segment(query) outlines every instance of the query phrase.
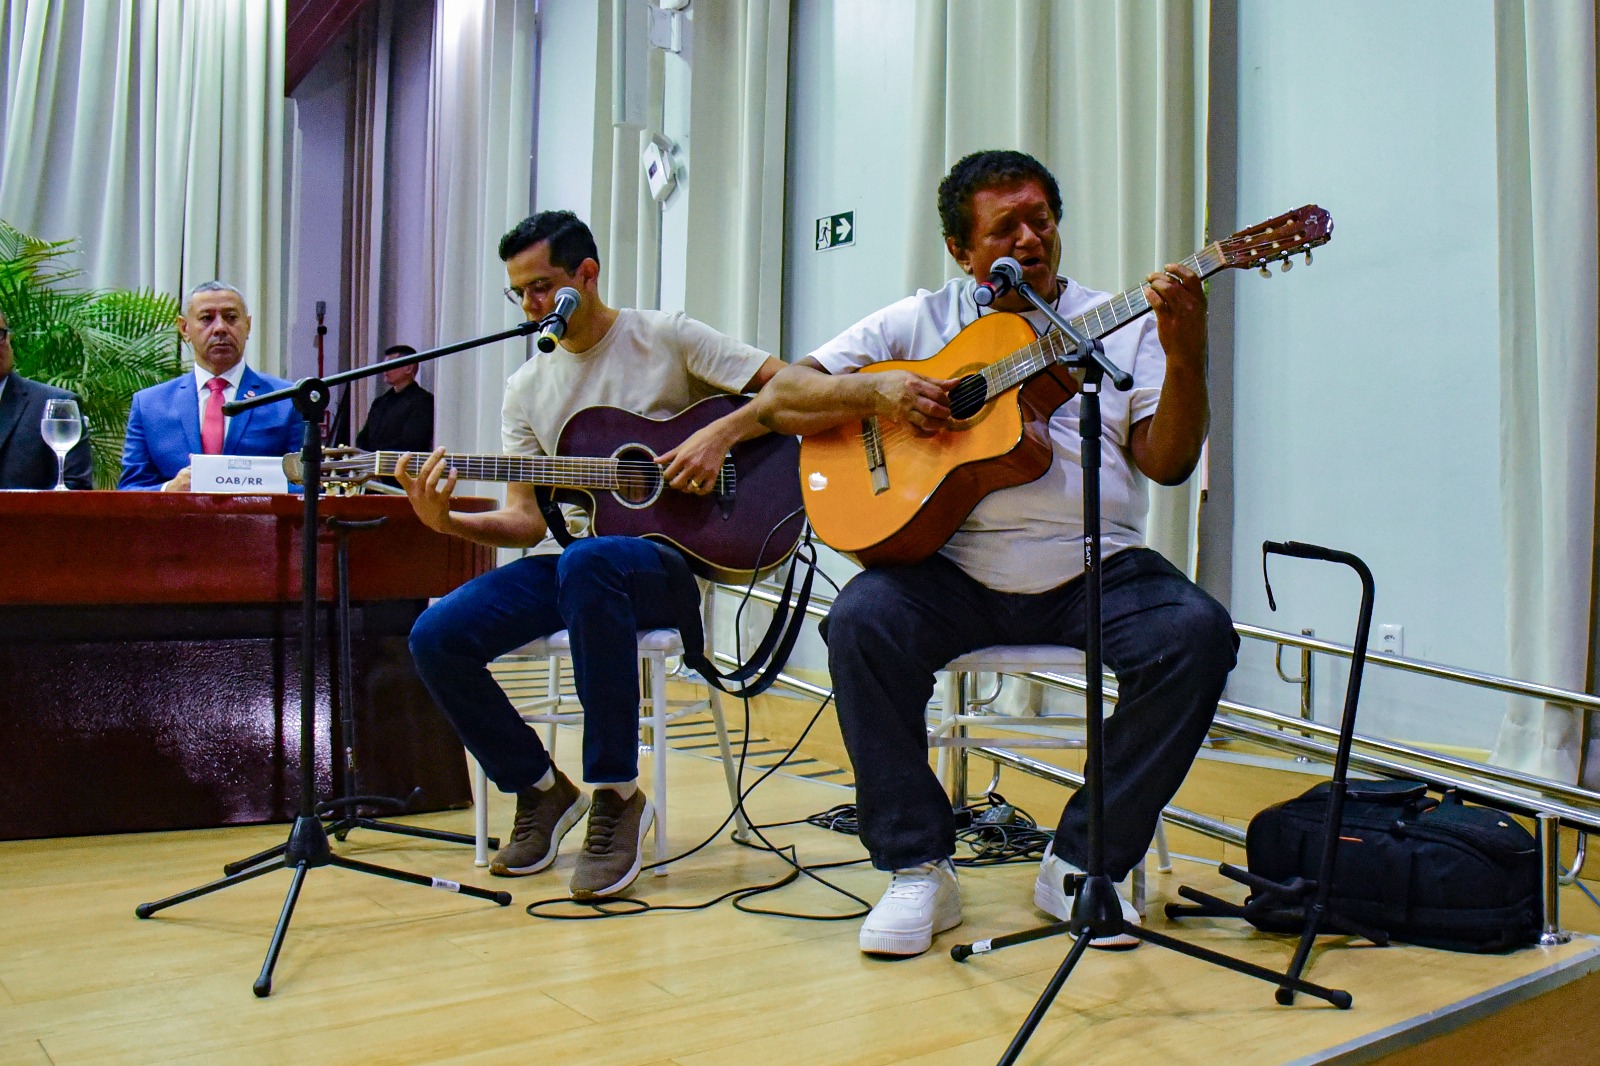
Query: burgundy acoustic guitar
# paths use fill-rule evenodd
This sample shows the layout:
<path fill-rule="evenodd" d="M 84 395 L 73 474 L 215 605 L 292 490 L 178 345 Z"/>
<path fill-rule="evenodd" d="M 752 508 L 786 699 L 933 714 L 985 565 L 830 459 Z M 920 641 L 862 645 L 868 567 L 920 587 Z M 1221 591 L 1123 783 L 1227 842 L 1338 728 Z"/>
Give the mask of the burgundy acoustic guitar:
<path fill-rule="evenodd" d="M 1022 315 L 1001 313 L 979 317 L 930 359 L 884 361 L 862 367 L 863 374 L 901 368 L 934 379 L 962 379 L 952 389 L 952 419 L 946 430 L 920 437 L 905 425 L 872 417 L 803 437 L 800 449 L 802 490 L 812 527 L 823 542 L 869 566 L 917 562 L 937 552 L 987 493 L 1034 480 L 1047 470 L 1052 456 L 1047 422 L 1077 391 L 1077 383 L 1061 361 L 1073 354 L 1059 333 L 1038 337 Z M 1331 239 L 1332 223 L 1327 211 L 1308 205 L 1212 243 L 1183 262 L 1203 278 L 1227 268 L 1259 267 L 1309 251 Z M 1072 320 L 1076 329 L 1093 338 L 1104 336 L 1151 310 L 1140 285 L 1110 298 Z"/>
<path fill-rule="evenodd" d="M 447 454 L 460 480 L 526 483 L 554 488 L 557 500 L 575 504 L 590 516 L 593 535 L 643 536 L 677 547 L 700 576 L 736 584 L 776 568 L 795 551 L 805 522 L 797 475 L 799 444 L 795 437 L 767 434 L 736 445 L 724 461 L 713 491 L 704 496 L 675 491 L 665 484 L 655 460 L 701 428 L 739 408 L 746 397 L 710 397 L 667 419 L 652 419 L 619 408 L 595 407 L 579 411 L 562 427 L 555 456 Z M 325 481 L 351 483 L 394 473 L 403 452 L 355 452 L 340 450 L 331 451 L 323 467 Z M 300 455 L 285 456 L 285 469 L 292 481 L 300 481 Z M 413 456 L 408 469 L 417 471 L 427 456 Z"/>

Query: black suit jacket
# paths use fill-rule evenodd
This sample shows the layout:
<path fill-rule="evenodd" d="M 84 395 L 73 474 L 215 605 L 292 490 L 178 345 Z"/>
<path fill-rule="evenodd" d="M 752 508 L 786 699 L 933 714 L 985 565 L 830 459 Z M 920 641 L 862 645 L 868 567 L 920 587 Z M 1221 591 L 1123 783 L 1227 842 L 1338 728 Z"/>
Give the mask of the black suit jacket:
<path fill-rule="evenodd" d="M 0 401 L 0 489 L 52 489 L 57 482 L 57 457 L 44 442 L 40 430 L 46 399 L 75 397 L 64 390 L 27 379 L 14 371 L 7 379 Z M 86 433 L 68 454 L 65 463 L 65 482 L 72 489 L 93 489 L 90 441 Z"/>
<path fill-rule="evenodd" d="M 364 450 L 410 452 L 424 455 L 432 450 L 434 430 L 434 397 L 415 382 L 399 393 L 390 388 L 376 397 L 370 409 L 368 420 L 356 437 L 356 446 Z"/>

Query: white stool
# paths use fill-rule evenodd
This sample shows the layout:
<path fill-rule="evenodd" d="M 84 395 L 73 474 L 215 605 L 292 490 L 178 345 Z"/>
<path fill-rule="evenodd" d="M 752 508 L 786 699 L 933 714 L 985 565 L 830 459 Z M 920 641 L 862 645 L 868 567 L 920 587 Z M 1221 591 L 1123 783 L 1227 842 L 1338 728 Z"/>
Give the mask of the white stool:
<path fill-rule="evenodd" d="M 666 725 L 671 721 L 702 710 L 710 711 L 721 753 L 731 803 L 737 809 L 739 801 L 738 779 L 717 689 L 708 685 L 705 700 L 668 700 L 666 692 L 666 657 L 682 655 L 682 641 L 676 629 L 641 630 L 637 636 L 642 704 L 640 745 L 652 751 L 653 791 L 649 798 L 655 812 L 653 832 L 655 862 L 668 858 L 667 820 Z M 556 746 L 556 726 L 564 722 L 582 722 L 582 710 L 576 700 L 563 696 L 560 686 L 560 662 L 571 657 L 569 631 L 561 630 L 501 656 L 501 660 L 545 659 L 548 671 L 547 695 L 517 709 L 525 722 L 548 724 L 546 747 L 553 757 Z M 487 782 L 484 771 L 469 755 L 475 814 L 475 858 L 477 866 L 488 866 Z M 737 831 L 742 840 L 748 838 L 749 827 L 741 809 L 736 815 Z M 666 868 L 657 866 L 654 872 L 662 875 Z"/>
<path fill-rule="evenodd" d="M 937 749 L 937 773 L 949 790 L 953 803 L 959 807 L 969 801 L 967 774 L 967 748 L 978 744 L 1011 748 L 1083 748 L 1085 741 L 1076 737 L 1026 736 L 998 738 L 968 736 L 968 726 L 975 724 L 1014 727 L 1022 723 L 1083 722 L 1081 715 L 1051 715 L 1017 716 L 983 711 L 997 699 L 999 692 L 983 698 L 975 690 L 979 673 L 1018 674 L 1040 671 L 1082 674 L 1086 663 L 1082 650 L 1060 645 L 989 646 L 959 656 L 944 666 L 946 676 L 940 713 L 929 729 L 929 744 Z M 1171 866 L 1163 819 L 1158 821 L 1154 840 L 1160 872 L 1170 872 Z M 1144 910 L 1143 863 L 1134 872 L 1134 897 L 1141 915 Z"/>

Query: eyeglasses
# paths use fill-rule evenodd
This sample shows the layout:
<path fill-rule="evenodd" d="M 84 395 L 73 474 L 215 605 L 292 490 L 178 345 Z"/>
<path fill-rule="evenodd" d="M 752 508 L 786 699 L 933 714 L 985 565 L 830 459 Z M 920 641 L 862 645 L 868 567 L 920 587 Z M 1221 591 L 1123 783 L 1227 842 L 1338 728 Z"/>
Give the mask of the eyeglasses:
<path fill-rule="evenodd" d="M 505 297 L 514 305 L 520 308 L 523 303 L 523 290 L 519 287 L 514 286 L 508 287 L 503 290 Z"/>
<path fill-rule="evenodd" d="M 4 327 L 0 327 L 0 343 L 3 343 L 8 340 L 11 333 L 11 329 Z"/>

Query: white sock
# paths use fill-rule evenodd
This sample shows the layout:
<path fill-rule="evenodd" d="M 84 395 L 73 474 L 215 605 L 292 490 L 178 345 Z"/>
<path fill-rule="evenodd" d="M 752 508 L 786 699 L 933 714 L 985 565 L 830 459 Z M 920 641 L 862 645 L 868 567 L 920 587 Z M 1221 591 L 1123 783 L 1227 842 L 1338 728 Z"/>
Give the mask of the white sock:
<path fill-rule="evenodd" d="M 607 789 L 615 791 L 625 801 L 631 798 L 638 789 L 637 780 L 614 783 L 600 783 L 592 786 L 596 789 Z"/>
<path fill-rule="evenodd" d="M 541 791 L 546 791 L 553 787 L 555 780 L 553 765 L 539 780 L 534 783 L 532 787 Z"/>

